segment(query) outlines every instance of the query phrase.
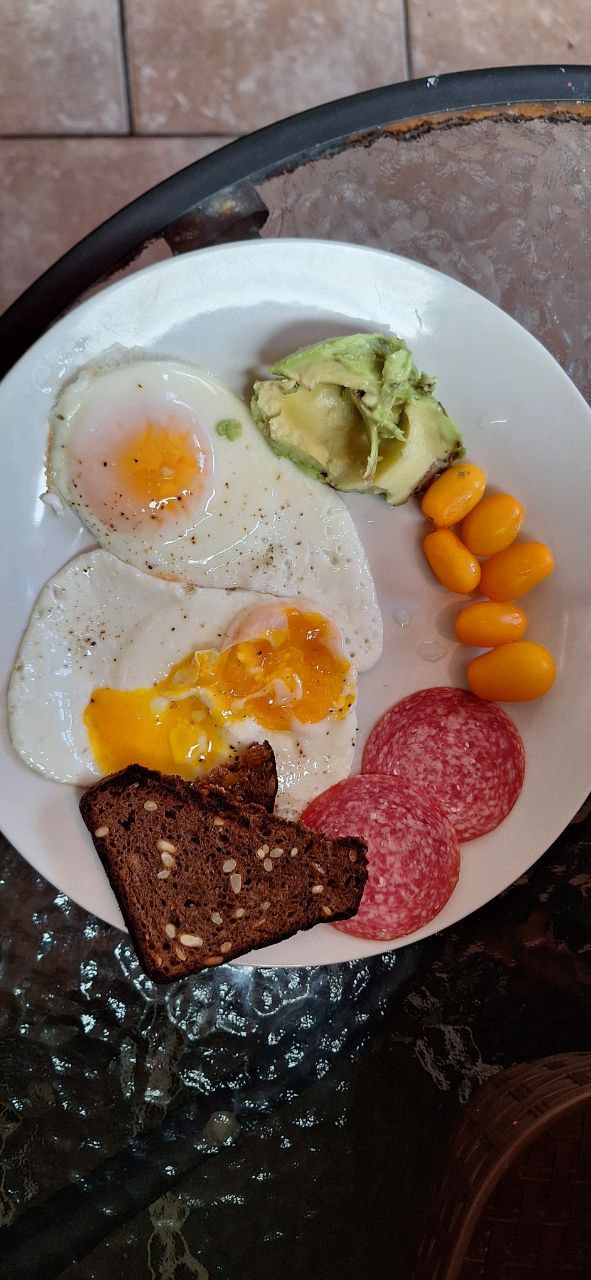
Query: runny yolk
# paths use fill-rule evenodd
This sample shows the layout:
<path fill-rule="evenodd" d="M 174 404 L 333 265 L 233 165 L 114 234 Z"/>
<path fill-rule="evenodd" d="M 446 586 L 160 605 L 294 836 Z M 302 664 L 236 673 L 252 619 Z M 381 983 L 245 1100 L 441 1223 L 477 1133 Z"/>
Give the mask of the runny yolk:
<path fill-rule="evenodd" d="M 157 512 L 179 509 L 177 505 L 199 491 L 207 462 L 206 455 L 194 433 L 175 424 L 157 423 L 147 420 L 131 438 L 128 434 L 113 458 L 114 477 L 124 495 L 133 498 L 142 508 Z"/>
<path fill-rule="evenodd" d="M 249 718 L 267 732 L 290 732 L 302 725 L 313 725 L 330 718 L 343 719 L 355 701 L 356 691 L 350 662 L 335 652 L 331 640 L 332 624 L 320 614 L 289 608 L 285 610 L 285 627 L 268 628 L 260 638 L 237 642 L 226 649 L 195 651 L 173 667 L 164 679 L 150 688 L 129 690 L 95 689 L 83 715 L 94 759 L 105 774 L 134 763 L 189 779 L 208 772 L 215 764 L 230 756 L 229 728 Z"/>

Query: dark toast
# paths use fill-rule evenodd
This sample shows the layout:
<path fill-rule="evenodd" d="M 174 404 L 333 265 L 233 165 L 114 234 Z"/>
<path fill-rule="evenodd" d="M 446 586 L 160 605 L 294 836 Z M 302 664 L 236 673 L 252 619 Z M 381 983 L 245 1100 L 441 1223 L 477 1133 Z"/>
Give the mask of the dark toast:
<path fill-rule="evenodd" d="M 132 766 L 96 784 L 81 798 L 80 809 L 116 895 L 142 965 L 153 981 L 171 981 L 278 941 L 320 923 L 349 918 L 357 912 L 367 877 L 366 845 L 354 838 L 332 838 L 272 815 L 262 808 L 231 797 L 218 787 L 204 783 L 195 785 Z"/>

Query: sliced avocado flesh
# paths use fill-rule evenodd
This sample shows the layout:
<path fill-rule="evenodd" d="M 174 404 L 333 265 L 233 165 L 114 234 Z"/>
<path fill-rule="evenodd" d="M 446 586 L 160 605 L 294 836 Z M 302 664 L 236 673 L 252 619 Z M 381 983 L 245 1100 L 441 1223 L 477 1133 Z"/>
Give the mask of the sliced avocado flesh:
<path fill-rule="evenodd" d="M 390 504 L 397 505 L 403 503 L 433 475 L 464 452 L 460 435 L 455 425 L 438 402 L 426 397 L 414 397 L 407 402 L 401 424 L 405 432 L 405 440 L 381 440 L 380 445 L 380 456 L 373 481 L 369 487 L 373 492 L 382 493 Z"/>
<path fill-rule="evenodd" d="M 373 479 L 363 479 L 367 445 L 363 424 L 354 402 L 347 392 L 336 386 L 320 385 L 313 390 L 279 381 L 256 383 L 253 401 L 253 414 L 277 454 L 289 458 L 311 474 L 344 491 L 359 491 L 383 494 L 391 505 L 400 505 L 433 474 L 463 453 L 461 437 L 455 425 L 437 401 L 428 396 L 413 396 L 407 402 L 400 425 L 403 438 L 381 439 L 379 447 L 379 458 Z"/>
<path fill-rule="evenodd" d="M 276 453 L 290 458 L 309 472 L 338 487 L 353 487 L 363 470 L 367 453 L 367 440 L 357 409 L 342 387 L 323 384 L 313 389 L 282 382 L 260 382 L 255 384 L 252 409 L 255 420 L 267 436 Z"/>
<path fill-rule="evenodd" d="M 347 387 L 361 391 L 379 391 L 382 384 L 382 373 L 384 362 L 391 353 L 405 347 L 401 340 L 381 334 L 365 334 L 361 333 L 326 340 L 301 349 L 277 362 L 270 369 L 276 375 L 293 379 L 303 386 L 312 389 L 321 383 Z"/>
<path fill-rule="evenodd" d="M 436 380 L 418 369 L 406 344 L 398 338 L 381 334 L 358 334 L 332 339 L 298 351 L 273 365 L 275 380 L 255 382 L 251 407 L 253 418 L 277 454 L 287 457 L 312 475 L 340 489 L 384 494 L 387 501 L 397 506 L 456 457 L 463 455 L 461 435 L 432 393 Z"/>

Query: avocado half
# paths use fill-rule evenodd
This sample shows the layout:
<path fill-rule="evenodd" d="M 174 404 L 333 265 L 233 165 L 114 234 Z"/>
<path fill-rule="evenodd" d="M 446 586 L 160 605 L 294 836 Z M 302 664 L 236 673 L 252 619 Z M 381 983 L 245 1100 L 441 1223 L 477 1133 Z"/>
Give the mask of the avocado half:
<path fill-rule="evenodd" d="M 339 490 L 381 493 L 392 506 L 403 503 L 464 451 L 460 431 L 433 395 L 434 379 L 417 369 L 407 345 L 399 339 L 380 334 L 361 334 L 328 340 L 294 353 L 272 367 L 275 378 L 254 383 L 251 407 L 254 420 L 277 454 L 288 458 L 309 474 Z"/>

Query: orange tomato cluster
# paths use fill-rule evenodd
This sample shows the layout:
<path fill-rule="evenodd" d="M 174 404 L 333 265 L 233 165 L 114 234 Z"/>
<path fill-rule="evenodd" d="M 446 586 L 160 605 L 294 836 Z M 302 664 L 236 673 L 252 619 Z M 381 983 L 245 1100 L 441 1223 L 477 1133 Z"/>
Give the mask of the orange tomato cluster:
<path fill-rule="evenodd" d="M 432 483 L 423 496 L 422 512 L 436 527 L 424 537 L 424 551 L 430 567 L 440 582 L 455 594 L 469 594 L 477 589 L 486 598 L 463 608 L 456 619 L 456 635 L 463 644 L 488 650 L 468 664 L 467 677 L 470 689 L 483 699 L 499 701 L 528 701 L 545 694 L 554 682 L 556 671 L 552 655 L 540 645 L 522 639 L 526 628 L 526 614 L 513 602 L 547 577 L 555 566 L 549 547 L 538 541 L 515 542 L 526 514 L 523 507 L 512 495 L 504 493 L 485 496 L 486 475 L 479 467 L 465 461 L 451 466 Z"/>

